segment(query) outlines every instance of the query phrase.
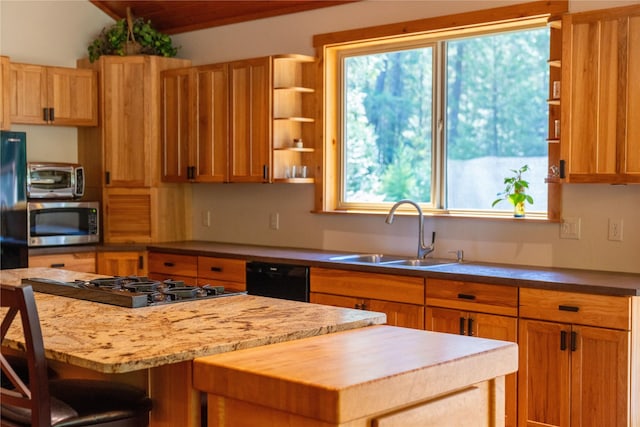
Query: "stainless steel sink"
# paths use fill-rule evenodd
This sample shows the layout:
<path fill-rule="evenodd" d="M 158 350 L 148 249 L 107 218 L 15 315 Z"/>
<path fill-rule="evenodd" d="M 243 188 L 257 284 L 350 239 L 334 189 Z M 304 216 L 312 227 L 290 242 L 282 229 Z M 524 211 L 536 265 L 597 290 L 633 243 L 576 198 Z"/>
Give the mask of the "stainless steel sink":
<path fill-rule="evenodd" d="M 424 258 L 426 259 L 406 259 L 386 262 L 385 264 L 390 266 L 395 265 L 403 266 L 420 267 L 430 267 L 446 265 L 451 264 L 455 264 L 455 261 L 444 259 Z"/>
<path fill-rule="evenodd" d="M 424 267 L 431 267 L 455 263 L 455 261 L 444 259 L 424 258 L 426 259 L 408 259 L 404 257 L 379 254 L 354 254 L 338 256 L 330 258 L 331 261 L 354 263 L 374 264 L 392 267 L 393 266 Z"/>
<path fill-rule="evenodd" d="M 330 258 L 331 261 L 350 262 L 358 263 L 377 264 L 393 262 L 398 261 L 402 261 L 403 257 L 385 255 L 383 254 L 352 254 L 348 255 L 338 256 Z"/>

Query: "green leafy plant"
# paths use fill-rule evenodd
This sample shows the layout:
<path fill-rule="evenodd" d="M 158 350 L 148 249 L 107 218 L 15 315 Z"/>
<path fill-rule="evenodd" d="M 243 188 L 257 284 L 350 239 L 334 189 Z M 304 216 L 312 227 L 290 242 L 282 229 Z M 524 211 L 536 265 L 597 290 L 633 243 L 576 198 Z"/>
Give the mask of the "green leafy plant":
<path fill-rule="evenodd" d="M 88 46 L 89 58 L 92 63 L 102 55 L 117 55 L 124 56 L 132 53 L 128 49 L 136 43 L 137 48 L 135 53 L 171 57 L 176 56 L 178 48 L 174 47 L 169 36 L 158 31 L 153 28 L 150 21 L 145 22 L 143 18 L 137 18 L 131 21 L 131 25 L 124 19 L 119 20 L 110 27 L 105 27 L 97 38 Z"/>
<path fill-rule="evenodd" d="M 528 181 L 522 179 L 522 174 L 530 169 L 527 164 L 518 169 L 510 169 L 515 175 L 504 178 L 505 190 L 497 195 L 499 198 L 492 202 L 492 207 L 504 200 L 508 200 L 514 207 L 521 203 L 528 202 L 529 204 L 533 204 L 533 199 L 530 195 L 526 194 L 526 190 L 530 187 Z"/>

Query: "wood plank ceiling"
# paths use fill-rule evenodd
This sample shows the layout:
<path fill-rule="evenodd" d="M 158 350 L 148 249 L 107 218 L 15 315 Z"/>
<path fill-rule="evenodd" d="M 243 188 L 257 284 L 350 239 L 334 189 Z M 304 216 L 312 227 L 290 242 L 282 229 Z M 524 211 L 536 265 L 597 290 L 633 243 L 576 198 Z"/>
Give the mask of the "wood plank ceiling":
<path fill-rule="evenodd" d="M 150 20 L 156 30 L 169 34 L 176 34 L 201 29 L 292 13 L 349 3 L 360 0 L 200 0 L 193 1 L 186 0 L 89 0 L 96 6 L 116 20 L 126 18 L 126 8 L 130 7 L 133 16 Z"/>

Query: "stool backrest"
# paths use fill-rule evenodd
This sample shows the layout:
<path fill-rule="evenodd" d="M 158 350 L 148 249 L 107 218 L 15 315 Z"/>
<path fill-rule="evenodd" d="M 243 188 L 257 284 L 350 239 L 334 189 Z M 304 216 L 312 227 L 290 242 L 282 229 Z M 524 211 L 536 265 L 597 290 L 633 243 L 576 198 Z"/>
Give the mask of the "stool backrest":
<path fill-rule="evenodd" d="M 29 379 L 26 384 L 17 374 L 10 362 L 4 355 L 0 356 L 2 371 L 13 387 L 2 386 L 0 397 L 2 406 L 31 413 L 31 425 L 34 427 L 51 426 L 51 407 L 47 375 L 47 369 L 40 323 L 32 287 L 28 285 L 15 286 L 0 284 L 0 307 L 8 308 L 2 320 L 0 339 L 4 349 L 4 340 L 12 324 L 16 324 L 12 329 L 19 327 L 18 323 L 21 323 L 25 346 L 24 351 L 28 366 Z M 13 322 L 17 318 L 21 322 Z"/>

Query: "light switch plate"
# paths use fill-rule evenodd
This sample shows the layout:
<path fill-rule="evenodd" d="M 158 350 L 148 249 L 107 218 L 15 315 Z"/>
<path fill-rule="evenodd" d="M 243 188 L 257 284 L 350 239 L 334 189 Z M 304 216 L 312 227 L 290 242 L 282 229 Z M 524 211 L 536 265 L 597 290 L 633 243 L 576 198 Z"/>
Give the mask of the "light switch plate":
<path fill-rule="evenodd" d="M 580 233 L 581 219 L 576 217 L 568 217 L 562 219 L 560 226 L 560 238 L 565 239 L 580 239 Z"/>

